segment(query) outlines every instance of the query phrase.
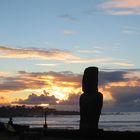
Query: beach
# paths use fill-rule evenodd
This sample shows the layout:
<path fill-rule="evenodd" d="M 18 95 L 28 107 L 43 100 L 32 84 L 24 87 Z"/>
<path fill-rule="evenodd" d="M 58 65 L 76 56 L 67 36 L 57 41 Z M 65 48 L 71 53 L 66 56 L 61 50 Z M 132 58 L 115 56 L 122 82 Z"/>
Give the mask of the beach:
<path fill-rule="evenodd" d="M 137 140 L 135 139 L 140 139 L 140 132 L 125 131 L 121 132 L 117 131 L 105 131 L 101 130 L 97 132 L 87 133 L 88 132 L 83 133 L 83 131 L 81 134 L 79 130 L 78 130 L 58 129 L 51 129 L 38 128 L 34 129 L 29 129 L 28 132 L 21 133 L 19 134 L 9 134 L 5 132 L 0 132 L 0 140 L 72 140 L 89 139 L 102 140 L 106 139 L 108 140 L 117 139 L 121 140 L 128 139 L 132 139 Z"/>
<path fill-rule="evenodd" d="M 95 134 L 94 136 L 95 132 L 92 133 L 93 135 L 89 135 L 82 133 L 79 132 L 79 116 L 75 115 L 49 115 L 47 119 L 48 129 L 44 129 L 43 127 L 44 121 L 44 117 L 17 117 L 13 118 L 14 122 L 14 124 L 19 124 L 17 125 L 22 126 L 26 125 L 29 126 L 29 130 L 24 132 L 26 133 L 20 133 L 12 135 L 6 132 L 1 129 L 0 134 L 0 140 L 27 140 L 31 139 L 40 140 L 52 140 L 50 139 L 57 140 L 62 139 L 66 140 L 89 139 L 102 139 L 100 140 L 107 139 L 129 139 L 140 139 L 140 129 L 139 124 L 140 114 L 139 112 L 135 113 L 130 113 L 126 112 L 128 113 L 110 113 L 102 114 L 101 116 L 99 125 L 101 130 L 96 136 Z M 5 123 L 8 121 L 8 118 L 0 118 L 1 121 Z"/>
<path fill-rule="evenodd" d="M 0 132 L 0 140 L 19 140 L 19 135 L 10 135 L 4 132 Z"/>

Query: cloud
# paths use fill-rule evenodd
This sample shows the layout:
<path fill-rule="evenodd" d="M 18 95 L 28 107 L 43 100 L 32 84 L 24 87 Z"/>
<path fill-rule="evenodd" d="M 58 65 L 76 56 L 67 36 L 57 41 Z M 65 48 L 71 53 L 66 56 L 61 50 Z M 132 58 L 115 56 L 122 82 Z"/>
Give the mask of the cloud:
<path fill-rule="evenodd" d="M 71 105 L 78 105 L 79 103 L 80 94 L 69 94 L 69 95 L 67 100 L 60 100 L 53 95 L 51 95 L 44 90 L 43 92 L 44 92 L 43 94 L 39 95 L 37 95 L 33 93 L 29 95 L 26 99 L 20 99 L 17 101 L 13 102 L 13 104 L 21 104 L 30 105 L 34 105 L 47 104 L 51 106 L 52 105 L 59 105 L 57 106 L 66 105 L 64 106 Z M 2 99 L 4 99 L 3 97 Z"/>
<path fill-rule="evenodd" d="M 78 32 L 74 30 L 70 29 L 64 29 L 63 32 L 65 35 L 73 35 L 78 34 Z"/>
<path fill-rule="evenodd" d="M 79 106 L 79 97 L 82 92 L 81 89 L 82 74 L 77 74 L 70 71 L 54 72 L 55 71 L 45 72 L 34 72 L 18 71 L 17 75 L 6 77 L 2 77 L 0 80 L 1 80 L 0 87 L 0 92 L 3 93 L 3 98 L 4 96 L 5 98 L 4 93 L 8 93 L 8 91 L 13 92 L 13 93 L 18 91 L 18 94 L 27 92 L 25 91 L 30 89 L 32 94 L 31 94 L 25 99 L 21 99 L 14 101 L 11 103 L 22 104 L 28 104 L 32 105 L 37 104 L 46 104 L 64 106 L 68 105 L 73 106 Z M 139 69 L 123 69 L 125 70 L 120 70 L 114 71 L 116 70 L 106 71 L 100 71 L 99 76 L 99 91 L 103 93 L 104 97 L 104 109 L 107 110 L 120 110 L 118 109 L 124 110 L 128 110 L 128 109 L 131 104 L 131 111 L 133 107 L 133 111 L 134 110 L 138 109 L 140 100 L 139 94 L 140 88 L 140 78 Z M 42 94 L 35 92 L 39 89 L 41 93 L 44 89 L 44 93 Z M 1 101 L 6 103 L 5 101 L 1 99 Z"/>
<path fill-rule="evenodd" d="M 76 106 L 80 107 L 78 106 L 79 102 L 80 94 L 69 94 L 69 96 L 67 100 L 60 100 L 53 95 L 51 95 L 44 90 L 43 93 L 44 94 L 38 95 L 37 95 L 33 93 L 29 95 L 26 99 L 20 99 L 17 101 L 12 102 L 12 104 L 16 104 L 17 106 L 17 104 L 28 105 L 41 105 L 44 104 L 42 105 L 46 104 L 44 105 L 54 106 L 60 109 L 60 108 L 68 106 Z M 1 98 L 0 96 L 0 100 L 1 102 Z M 2 99 L 3 101 L 3 98 Z"/>
<path fill-rule="evenodd" d="M 40 78 L 36 76 L 37 77 L 34 77 L 30 74 L 25 72 L 19 72 L 17 75 L 9 77 L 4 77 L 0 79 L 1 80 L 0 87 L 0 92 L 5 91 L 5 92 L 12 91 L 17 91 L 29 89 L 36 89 L 44 87 L 46 85 L 45 81 L 41 80 L 38 79 Z M 35 76 L 35 74 L 33 75 Z"/>
<path fill-rule="evenodd" d="M 52 88 L 55 86 L 59 87 L 63 87 L 67 88 L 68 87 L 72 87 L 73 89 L 80 88 L 81 84 L 82 76 L 82 74 L 77 74 L 70 71 L 54 72 L 55 71 L 43 72 L 33 72 L 19 71 L 16 75 L 9 77 L 2 77 L 1 80 L 0 87 L 0 91 L 5 91 L 9 90 L 14 91 L 18 90 L 33 89 L 45 88 L 47 89 Z M 132 69 L 124 69 L 126 70 L 114 71 L 100 71 L 99 76 L 99 85 L 103 85 L 111 82 L 115 82 L 128 81 L 128 75 L 132 74 L 131 75 L 131 77 L 129 75 L 129 78 L 135 78 L 133 77 L 140 76 L 135 74 L 134 75 L 133 71 L 136 72 Z M 138 70 L 137 68 L 136 70 Z"/>
<path fill-rule="evenodd" d="M 68 14 L 64 14 L 64 15 L 57 16 L 62 19 L 67 19 L 73 21 L 77 21 L 79 19 Z"/>
<path fill-rule="evenodd" d="M 103 3 L 103 7 L 106 8 L 110 8 L 115 7 L 113 8 L 117 7 L 116 8 L 118 7 L 127 8 L 129 7 L 129 8 L 133 7 L 131 8 L 136 7 L 140 7 L 140 1 L 138 0 L 108 0 L 107 2 Z"/>
<path fill-rule="evenodd" d="M 93 59 L 76 59 L 66 60 L 66 63 L 80 63 L 78 64 L 82 63 L 86 63 L 84 64 L 91 63 L 99 63 L 97 62 L 103 63 L 108 62 L 106 63 L 110 62 L 109 59 L 110 58 L 97 58 Z"/>
<path fill-rule="evenodd" d="M 120 62 L 122 61 L 118 62 L 120 61 L 112 63 L 120 66 L 130 67 L 135 66 L 135 64 L 126 62 Z"/>
<path fill-rule="evenodd" d="M 101 4 L 98 6 L 101 8 L 109 14 L 114 15 L 140 15 L 140 1 L 138 0 L 108 0 L 108 1 Z"/>
<path fill-rule="evenodd" d="M 95 7 L 93 7 L 93 8 L 85 11 L 83 12 L 87 15 L 93 16 L 94 15 L 101 14 L 101 11 Z"/>
<path fill-rule="evenodd" d="M 140 96 L 139 92 L 140 90 L 140 81 L 139 74 L 137 74 L 125 71 L 111 71 L 113 72 L 100 71 L 99 76 L 99 91 L 103 93 L 104 98 L 104 102 L 103 111 L 138 111 L 140 106 Z M 68 96 L 67 100 L 62 100 L 57 104 L 59 105 L 63 105 L 65 109 L 65 106 L 71 106 L 71 107 L 79 109 L 79 100 L 81 92 L 77 94 L 69 94 L 69 98 Z"/>
<path fill-rule="evenodd" d="M 78 50 L 78 52 L 83 53 L 101 53 L 101 51 L 97 50 Z"/>
<path fill-rule="evenodd" d="M 128 70 L 124 71 L 120 71 L 106 72 L 100 73 L 100 79 L 99 83 L 100 90 L 104 95 L 104 105 L 103 110 L 106 111 L 138 111 L 138 107 L 140 107 L 139 101 L 140 97 L 139 90 L 140 92 L 140 77 L 139 73 L 132 73 L 136 70 Z M 132 71 L 134 71 L 133 72 L 129 72 Z"/>
<path fill-rule="evenodd" d="M 114 15 L 129 15 L 140 14 L 140 12 L 137 13 L 132 10 L 128 9 L 130 10 L 126 10 L 116 11 L 111 10 L 113 11 L 108 11 L 109 14 Z"/>
<path fill-rule="evenodd" d="M 57 64 L 53 63 L 55 64 L 51 63 L 53 64 L 47 63 L 42 63 L 40 64 L 35 64 L 38 66 L 48 66 L 55 67 L 60 65 L 61 64 Z"/>
<path fill-rule="evenodd" d="M 59 105 L 77 105 L 78 107 L 79 103 L 80 93 L 78 94 L 70 94 L 67 100 L 61 100 L 59 103 Z"/>
<path fill-rule="evenodd" d="M 101 71 L 99 74 L 99 85 L 102 86 L 103 86 L 109 83 L 116 82 L 125 81 L 128 79 L 123 77 L 129 72 L 121 71 L 113 71 L 109 72 L 105 71 Z"/>
<path fill-rule="evenodd" d="M 71 86 L 71 90 L 79 87 L 80 85 L 80 81 L 81 75 L 80 74 L 76 74 L 69 71 L 59 72 L 52 72 L 54 71 L 46 72 L 33 72 L 19 71 L 16 75 L 8 77 L 0 77 L 1 82 L 0 85 L 0 92 L 5 91 L 5 92 L 12 91 L 18 91 L 22 90 L 31 89 L 33 90 L 45 88 L 50 89 L 50 90 L 56 86 L 57 87 L 61 87 L 70 88 Z"/>
<path fill-rule="evenodd" d="M 20 99 L 17 101 L 12 103 L 17 104 L 33 105 L 48 104 L 51 105 L 56 104 L 56 103 L 58 99 L 57 98 L 56 99 L 54 95 L 50 96 L 48 92 L 47 94 L 45 90 L 44 89 L 44 93 L 40 95 L 37 95 L 33 93 L 30 95 L 29 95 L 27 99 Z"/>
<path fill-rule="evenodd" d="M 137 86 L 131 86 L 129 84 L 124 86 L 119 86 L 119 85 L 115 87 L 116 86 L 111 86 L 110 89 L 109 89 L 112 94 L 112 96 L 115 100 L 114 102 L 110 102 L 108 106 L 107 107 L 105 103 L 104 110 L 117 111 L 121 112 L 122 111 L 139 111 L 140 105 L 140 88 L 137 84 Z"/>
<path fill-rule="evenodd" d="M 114 97 L 113 99 L 112 94 L 114 93 L 110 92 L 109 86 L 110 88 L 109 84 L 111 83 L 115 83 L 124 82 L 128 80 L 129 79 L 125 78 L 125 76 L 127 73 L 128 72 L 120 71 L 113 71 L 109 72 L 103 71 L 99 73 L 99 91 L 103 93 L 104 95 L 104 99 L 105 103 L 107 101 L 114 101 Z"/>
<path fill-rule="evenodd" d="M 62 100 L 57 104 L 50 107 L 52 107 L 58 109 L 56 110 L 60 110 L 71 111 L 69 110 L 74 111 L 79 111 L 79 102 L 80 94 L 70 94 L 67 100 Z"/>
<path fill-rule="evenodd" d="M 8 77 L 10 74 L 11 73 L 0 71 L 0 77 Z"/>
<path fill-rule="evenodd" d="M 0 106 L 5 105 L 10 105 L 11 99 L 7 97 L 1 96 L 0 97 Z"/>
<path fill-rule="evenodd" d="M 106 69 L 102 69 L 102 71 L 118 71 L 131 72 L 140 72 L 140 68 L 135 68 L 125 69 L 121 68 L 123 69 L 116 69 L 104 68 Z"/>
<path fill-rule="evenodd" d="M 67 51 L 55 49 L 48 50 L 46 49 L 28 48 L 12 48 L 4 46 L 0 46 L 0 57 L 3 58 L 29 58 L 42 59 L 51 60 L 49 59 L 53 60 L 51 59 L 60 60 L 70 59 L 74 58 L 73 59 L 77 58 L 77 56 L 75 56 L 69 52 Z"/>
<path fill-rule="evenodd" d="M 131 67 L 129 66 L 134 66 L 134 64 L 126 62 L 127 61 L 121 60 L 116 60 L 112 58 L 103 57 L 91 59 L 85 59 L 81 57 L 77 56 L 73 54 L 71 53 L 73 52 L 61 50 L 55 49 L 48 50 L 44 49 L 30 48 L 13 48 L 2 46 L 0 46 L 0 58 L 29 58 L 34 59 L 53 60 L 62 61 L 67 64 L 67 63 L 73 64 L 71 63 L 75 64 L 80 63 L 78 64 L 87 63 L 93 63 L 95 64 L 101 62 L 99 63 L 106 64 L 111 64 L 124 66 Z M 49 64 L 37 64 L 35 65 L 46 66 L 53 66 L 58 64 L 51 64 L 47 63 Z M 81 50 L 81 52 L 88 53 L 89 53 L 89 50 Z M 97 51 L 96 52 L 97 54 Z"/>
<path fill-rule="evenodd" d="M 78 64 L 78 63 L 81 64 L 93 63 L 95 65 L 99 63 L 103 64 L 101 65 L 105 64 L 109 64 L 110 66 L 110 64 L 115 65 L 127 67 L 131 67 L 135 66 L 135 64 L 127 62 L 128 61 L 122 60 L 116 60 L 112 58 L 104 57 L 99 57 L 101 58 L 87 59 L 79 58 L 77 59 L 65 60 L 65 63 Z M 83 51 L 83 53 L 90 53 L 88 52 L 90 51 L 87 50 Z"/>

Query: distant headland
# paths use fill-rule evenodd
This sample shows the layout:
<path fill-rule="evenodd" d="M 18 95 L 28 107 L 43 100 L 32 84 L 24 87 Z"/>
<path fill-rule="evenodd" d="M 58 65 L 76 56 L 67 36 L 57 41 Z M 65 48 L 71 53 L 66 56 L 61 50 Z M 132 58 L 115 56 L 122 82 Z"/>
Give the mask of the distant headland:
<path fill-rule="evenodd" d="M 0 107 L 0 117 L 10 117 L 8 116 L 13 117 L 39 117 L 44 116 L 44 112 L 47 112 L 47 115 L 52 115 L 50 114 L 57 115 L 79 115 L 79 112 L 77 111 L 59 111 L 53 108 L 43 107 L 38 106 L 28 107 L 24 105 L 22 106 L 4 106 Z"/>

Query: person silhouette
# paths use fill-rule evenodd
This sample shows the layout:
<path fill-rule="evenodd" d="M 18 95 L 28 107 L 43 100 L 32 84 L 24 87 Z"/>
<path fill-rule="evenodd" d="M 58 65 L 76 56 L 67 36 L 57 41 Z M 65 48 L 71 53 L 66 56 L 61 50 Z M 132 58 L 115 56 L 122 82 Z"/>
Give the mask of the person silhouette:
<path fill-rule="evenodd" d="M 98 130 L 98 126 L 99 118 L 100 116 L 103 103 L 103 97 L 102 93 L 98 92 L 98 68 L 96 67 L 89 67 L 85 69 L 82 81 L 82 87 L 83 93 L 80 97 L 80 129 L 83 133 L 83 131 L 87 132 L 94 131 Z"/>
<path fill-rule="evenodd" d="M 10 117 L 8 123 L 9 125 L 13 125 L 13 121 L 12 117 Z"/>

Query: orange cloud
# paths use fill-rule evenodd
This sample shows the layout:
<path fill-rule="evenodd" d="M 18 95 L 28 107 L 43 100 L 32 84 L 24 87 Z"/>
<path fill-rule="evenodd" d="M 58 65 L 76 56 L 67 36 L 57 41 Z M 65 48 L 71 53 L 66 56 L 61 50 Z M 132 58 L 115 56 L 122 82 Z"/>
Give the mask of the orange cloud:
<path fill-rule="evenodd" d="M 1 53 L 0 57 L 3 58 L 28 58 L 43 59 L 51 60 L 54 59 L 58 60 L 73 59 L 78 58 L 78 57 L 74 55 L 67 51 L 55 49 L 49 50 L 33 48 L 13 48 L 2 46 L 0 46 L 0 55 Z"/>
<path fill-rule="evenodd" d="M 123 62 L 119 61 L 121 62 L 117 61 L 119 62 L 115 62 L 113 63 L 120 66 L 124 66 L 129 67 L 136 66 L 134 64 L 126 62 Z"/>
<path fill-rule="evenodd" d="M 138 0 L 110 0 L 102 4 L 102 7 L 107 8 L 115 8 L 120 7 L 125 8 L 136 7 L 140 7 L 140 1 Z"/>
<path fill-rule="evenodd" d="M 100 7 L 110 14 L 115 15 L 127 15 L 138 14 L 139 16 L 140 12 L 140 1 L 138 0 L 110 0 L 108 1 L 103 3 L 98 7 Z"/>
<path fill-rule="evenodd" d="M 107 84 L 106 87 L 107 88 L 109 89 L 111 87 L 136 87 L 140 86 L 140 81 L 134 80 L 130 80 L 132 81 L 126 81 L 114 82 Z"/>
<path fill-rule="evenodd" d="M 76 94 L 80 92 L 81 90 L 80 82 L 81 76 L 82 75 L 71 73 L 73 72 L 49 72 L 31 73 L 23 71 L 20 71 L 18 74 L 13 77 L 5 77 L 0 84 L 0 92 L 2 93 L 9 94 L 13 92 L 14 93 L 15 91 L 15 93 L 19 92 L 19 93 L 27 95 L 27 93 L 32 92 L 37 94 L 40 95 L 40 93 L 44 90 L 45 90 L 51 94 L 49 95 L 53 95 L 60 100 L 63 99 L 67 99 L 69 94 Z"/>
<path fill-rule="evenodd" d="M 140 74 L 138 73 L 128 73 L 124 75 L 124 77 L 129 78 L 135 78 L 140 77 Z"/>
<path fill-rule="evenodd" d="M 49 99 L 51 95 L 54 98 L 58 99 L 57 103 L 63 104 L 64 103 L 69 103 L 67 104 L 73 103 L 74 99 L 74 95 L 78 100 L 79 95 L 82 93 L 81 84 L 82 78 L 82 74 L 77 74 L 69 71 L 57 72 L 52 71 L 48 72 L 31 72 L 21 71 L 16 74 L 17 75 L 6 77 L 2 77 L 0 80 L 1 80 L 0 87 L 0 92 L 3 97 L 5 97 L 9 94 L 12 94 L 13 97 L 10 96 L 12 101 L 15 100 L 14 97 L 18 99 L 21 98 L 22 103 L 28 99 L 28 103 L 28 105 L 30 100 L 29 99 L 34 99 L 32 98 L 27 98 L 27 96 L 31 97 L 35 97 L 36 101 L 38 99 L 42 100 L 40 103 L 43 104 L 43 97 L 47 100 L 48 96 L 46 93 L 50 93 L 49 94 Z M 116 94 L 117 90 L 121 88 L 130 89 L 137 91 L 140 86 L 140 84 L 139 73 L 135 73 L 124 71 L 112 71 L 110 72 L 100 71 L 99 76 L 99 91 L 103 93 L 104 97 L 104 101 L 115 102 L 116 102 L 116 100 L 114 94 Z M 43 94 L 42 96 L 42 91 L 46 91 L 47 92 Z M 33 96 L 31 93 L 34 93 Z M 124 92 L 126 91 L 122 91 L 122 93 Z M 18 97 L 16 96 L 18 93 Z"/>
<path fill-rule="evenodd" d="M 112 95 L 112 94 L 107 88 L 103 87 L 99 87 L 99 93 L 100 91 L 103 95 L 104 102 L 105 101 L 110 101 L 114 102 L 115 100 Z"/>
<path fill-rule="evenodd" d="M 0 105 L 10 105 L 11 101 L 11 99 L 7 97 L 0 96 Z"/>
<path fill-rule="evenodd" d="M 6 77 L 10 76 L 10 73 L 6 72 L 0 71 L 0 77 Z"/>
<path fill-rule="evenodd" d="M 86 59 L 80 58 L 80 57 L 75 55 L 68 51 L 61 50 L 55 49 L 48 50 L 44 49 L 30 48 L 13 48 L 2 46 L 0 46 L 0 58 L 28 58 L 39 59 L 52 60 L 56 60 L 63 61 L 65 63 L 75 64 L 80 63 L 78 64 L 87 63 L 92 63 L 96 64 L 100 63 L 105 64 L 112 64 L 124 66 L 131 67 L 129 66 L 134 66 L 134 64 L 126 62 L 123 61 L 125 60 L 119 60 L 115 61 L 115 59 L 111 58 L 100 57 L 92 59 Z M 42 66 L 56 66 L 60 65 L 60 63 L 56 64 L 49 64 L 51 63 L 46 64 L 42 63 L 43 64 L 37 64 L 35 65 Z M 83 52 L 88 52 L 89 54 L 89 50 L 80 50 Z M 92 49 L 91 52 L 93 52 Z M 97 51 L 96 52 L 97 54 Z"/>

